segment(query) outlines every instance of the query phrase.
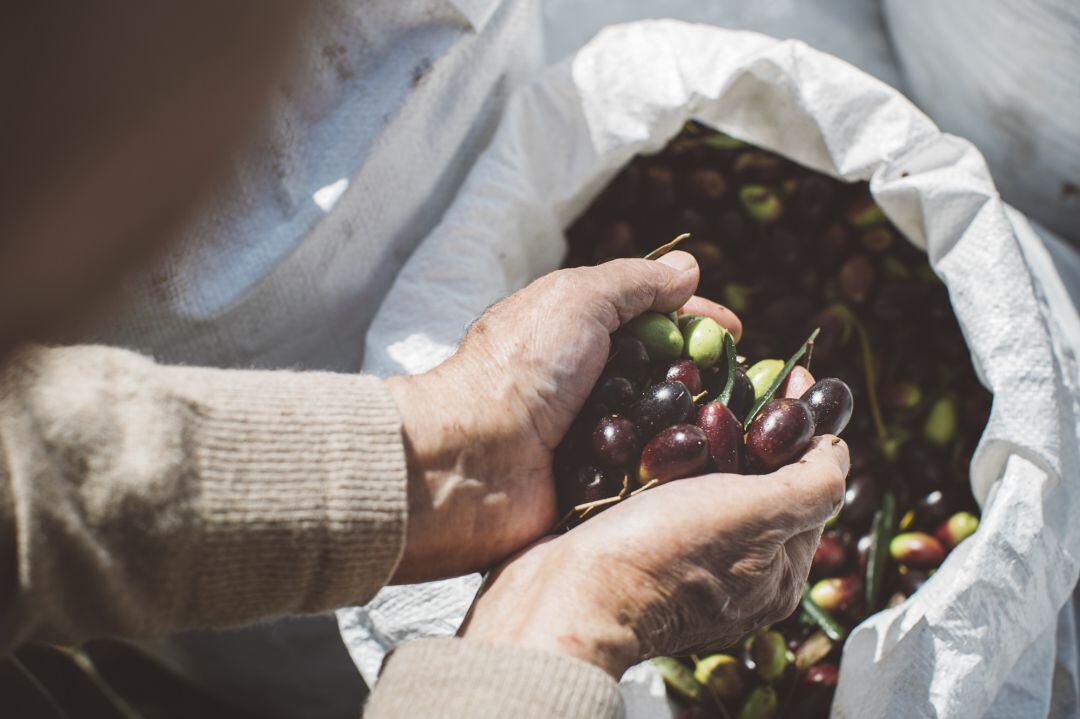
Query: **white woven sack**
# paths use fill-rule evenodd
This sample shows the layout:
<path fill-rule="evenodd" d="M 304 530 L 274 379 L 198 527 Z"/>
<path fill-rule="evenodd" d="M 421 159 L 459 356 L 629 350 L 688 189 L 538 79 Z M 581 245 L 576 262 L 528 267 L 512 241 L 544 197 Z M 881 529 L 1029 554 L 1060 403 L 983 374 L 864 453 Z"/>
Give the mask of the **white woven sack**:
<path fill-rule="evenodd" d="M 946 283 L 980 377 L 995 394 L 991 419 L 971 464 L 971 481 L 985 512 L 980 531 L 955 552 L 918 594 L 898 608 L 877 614 L 854 631 L 847 643 L 834 717 L 973 717 L 1000 710 L 999 690 L 1019 717 L 1047 714 L 1057 615 L 1077 581 L 1080 540 L 1080 466 L 1075 357 L 1064 347 L 982 158 L 968 142 L 942 133 L 901 94 L 851 66 L 797 42 L 671 21 L 651 21 L 608 28 L 582 50 L 512 98 L 499 130 L 441 224 L 410 259 L 370 328 L 365 369 L 380 374 L 424 371 L 451 353 L 469 322 L 488 305 L 559 265 L 565 249 L 562 231 L 633 155 L 660 150 L 689 117 L 844 180 L 867 180 L 881 208 L 915 245 L 927 249 L 933 266 Z M 338 618 L 351 653 L 370 682 L 388 648 L 409 637 L 450 632 L 465 611 L 470 591 L 451 595 L 444 584 L 388 589 L 366 609 L 344 610 Z M 648 703 L 656 691 L 633 692 L 633 716 L 668 716 L 663 702 Z M 475 585 L 475 576 L 452 584 L 460 589 Z M 1023 672 L 1013 669 L 1023 655 Z"/>
<path fill-rule="evenodd" d="M 1066 0 L 884 0 L 889 34 L 913 97 L 943 128 L 968 137 L 985 155 L 1006 200 L 1080 247 L 1080 79 L 1080 1 Z"/>

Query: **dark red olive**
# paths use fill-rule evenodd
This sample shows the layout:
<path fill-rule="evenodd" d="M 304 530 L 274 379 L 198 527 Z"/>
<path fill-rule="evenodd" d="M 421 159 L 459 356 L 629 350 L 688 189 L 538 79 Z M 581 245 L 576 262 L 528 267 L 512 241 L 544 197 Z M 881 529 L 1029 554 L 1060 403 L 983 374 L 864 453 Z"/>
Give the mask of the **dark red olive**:
<path fill-rule="evenodd" d="M 695 363 L 688 359 L 680 359 L 673 362 L 668 368 L 665 375 L 666 380 L 682 382 L 692 395 L 696 396 L 702 392 L 703 386 L 702 376 L 701 372 Z"/>
<path fill-rule="evenodd" d="M 809 405 L 802 399 L 781 398 L 773 400 L 766 404 L 750 424 L 746 437 L 746 449 L 756 466 L 766 471 L 771 471 L 787 463 L 803 452 L 814 435 L 815 425 Z"/>
<path fill-rule="evenodd" d="M 928 529 L 934 529 L 950 517 L 950 504 L 944 494 L 939 489 L 930 492 L 916 502 L 914 507 L 917 526 Z"/>
<path fill-rule="evenodd" d="M 697 474 L 705 469 L 709 459 L 708 442 L 704 432 L 695 425 L 685 424 L 678 424 L 662 430 L 646 445 L 641 455 L 638 478 L 642 485 L 654 479 L 664 482 Z"/>
<path fill-rule="evenodd" d="M 618 486 L 614 478 L 602 469 L 592 465 L 587 465 L 570 470 L 565 474 L 560 476 L 557 485 L 560 506 L 566 510 L 577 505 L 606 498 L 617 493 Z"/>
<path fill-rule="evenodd" d="M 898 585 L 900 589 L 905 595 L 910 596 L 919 590 L 929 578 L 929 572 L 924 570 L 916 569 L 908 567 L 900 567 L 898 574 Z"/>
<path fill-rule="evenodd" d="M 873 538 L 869 533 L 860 537 L 857 543 L 857 553 L 859 572 L 865 574 L 867 567 L 869 557 L 869 553 Z"/>
<path fill-rule="evenodd" d="M 802 396 L 809 406 L 814 419 L 817 435 L 828 434 L 839 435 L 847 425 L 853 411 L 854 401 L 852 393 L 847 384 L 836 378 L 824 378 L 812 385 Z"/>
<path fill-rule="evenodd" d="M 710 205 L 719 202 L 726 192 L 727 184 L 724 174 L 712 169 L 701 169 L 692 171 L 686 179 L 686 188 L 689 195 L 697 201 L 705 205 Z"/>
<path fill-rule="evenodd" d="M 882 489 L 876 477 L 869 474 L 860 474 L 849 479 L 845 495 L 845 502 L 839 518 L 844 524 L 857 530 L 865 529 L 881 504 L 882 494 Z"/>
<path fill-rule="evenodd" d="M 644 344 L 634 336 L 624 332 L 614 335 L 612 339 L 608 362 L 606 368 L 609 374 L 625 377 L 633 383 L 637 383 L 646 378 L 650 367 L 650 358 Z"/>
<path fill-rule="evenodd" d="M 741 471 L 743 432 L 742 425 L 731 410 L 718 402 L 709 402 L 699 409 L 696 422 L 697 426 L 703 430 L 709 443 L 709 452 L 715 471 L 723 473 L 737 473 Z"/>
<path fill-rule="evenodd" d="M 734 374 L 733 389 L 730 401 L 728 405 L 737 418 L 743 419 L 750 410 L 754 403 L 755 395 L 753 384 L 744 370 L 738 367 Z"/>
<path fill-rule="evenodd" d="M 614 414 L 602 418 L 597 424 L 592 435 L 592 449 L 595 460 L 603 466 L 613 468 L 630 466 L 638 459 L 640 447 L 635 426 L 630 420 L 618 414 Z"/>
<path fill-rule="evenodd" d="M 821 686 L 833 688 L 837 685 L 838 681 L 839 672 L 836 665 L 828 662 L 823 662 L 812 666 L 808 669 L 803 677 L 803 684 L 813 687 Z"/>
<path fill-rule="evenodd" d="M 844 543 L 836 533 L 831 531 L 826 531 L 822 535 L 813 557 L 811 568 L 811 576 L 819 578 L 834 576 L 840 572 L 847 560 L 847 553 Z"/>
<path fill-rule="evenodd" d="M 648 387 L 630 410 L 630 418 L 637 427 L 640 438 L 644 441 L 652 437 L 663 428 L 688 421 L 693 416 L 694 410 L 692 395 L 683 383 L 676 381 L 665 381 Z"/>
<path fill-rule="evenodd" d="M 624 377 L 606 375 L 601 378 L 594 388 L 588 402 L 592 410 L 597 414 L 605 415 L 623 412 L 631 405 L 635 398 L 635 394 L 632 383 Z"/>
<path fill-rule="evenodd" d="M 841 267 L 838 277 L 838 283 L 841 294 L 848 300 L 854 303 L 860 303 L 865 301 L 874 283 L 876 274 L 872 263 L 865 255 L 857 254 L 847 259 Z"/>

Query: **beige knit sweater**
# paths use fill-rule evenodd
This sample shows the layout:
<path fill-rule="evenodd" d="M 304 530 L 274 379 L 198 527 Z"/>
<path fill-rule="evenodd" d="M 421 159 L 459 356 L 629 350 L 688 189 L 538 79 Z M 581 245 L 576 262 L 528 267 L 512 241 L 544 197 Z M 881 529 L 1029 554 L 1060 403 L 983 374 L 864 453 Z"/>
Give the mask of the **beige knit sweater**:
<path fill-rule="evenodd" d="M 0 653 L 24 641 L 71 643 L 93 636 L 146 636 L 191 628 L 236 625 L 287 614 L 316 612 L 368 600 L 390 578 L 402 553 L 406 517 L 406 467 L 397 411 L 381 380 L 340 374 L 225 370 L 162 366 L 123 349 L 85 347 L 24 349 L 0 367 Z M 373 717 L 616 717 L 623 713 L 616 683 L 600 669 L 570 658 L 458 640 L 427 640 L 406 645 L 389 659 L 364 716 Z"/>

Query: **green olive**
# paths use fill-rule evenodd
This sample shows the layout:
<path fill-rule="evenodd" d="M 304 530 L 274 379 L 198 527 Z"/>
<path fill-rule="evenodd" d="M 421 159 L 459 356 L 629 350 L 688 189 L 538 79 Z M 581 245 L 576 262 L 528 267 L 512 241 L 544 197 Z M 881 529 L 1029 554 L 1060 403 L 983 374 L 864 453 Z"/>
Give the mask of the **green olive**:
<path fill-rule="evenodd" d="M 707 369 L 716 364 L 723 351 L 723 339 L 726 332 L 716 321 L 708 317 L 698 317 L 685 324 L 683 329 L 684 349 L 686 356 L 690 359 L 701 369 Z"/>
<path fill-rule="evenodd" d="M 758 362 L 751 366 L 747 371 L 747 375 L 753 386 L 755 394 L 755 399 L 761 398 L 768 390 L 776 378 L 782 371 L 785 365 L 784 361 L 777 359 L 766 359 Z"/>
<path fill-rule="evenodd" d="M 656 657 L 650 661 L 660 673 L 667 687 L 677 695 L 690 702 L 696 702 L 700 700 L 702 687 L 696 680 L 693 672 L 678 660 L 670 657 Z"/>
<path fill-rule="evenodd" d="M 738 662 L 734 657 L 726 654 L 713 654 L 700 659 L 695 666 L 694 676 L 697 681 L 711 688 L 720 698 L 730 699 L 740 696 L 744 690 L 745 686 Z"/>
<path fill-rule="evenodd" d="M 650 358 L 654 361 L 663 360 L 673 360 L 681 357 L 684 346 L 684 341 L 677 325 L 666 315 L 656 312 L 648 312 L 633 319 L 627 326 L 627 330 L 635 337 L 642 342 L 646 349 Z"/>
<path fill-rule="evenodd" d="M 779 700 L 775 689 L 768 685 L 762 685 L 755 688 L 749 695 L 737 715 L 737 719 L 772 719 L 777 716 L 779 709 Z"/>
<path fill-rule="evenodd" d="M 944 446 L 950 443 L 956 434 L 958 421 L 956 403 L 951 397 L 946 396 L 936 401 L 928 413 L 923 429 L 924 437 L 929 441 L 939 446 Z"/>

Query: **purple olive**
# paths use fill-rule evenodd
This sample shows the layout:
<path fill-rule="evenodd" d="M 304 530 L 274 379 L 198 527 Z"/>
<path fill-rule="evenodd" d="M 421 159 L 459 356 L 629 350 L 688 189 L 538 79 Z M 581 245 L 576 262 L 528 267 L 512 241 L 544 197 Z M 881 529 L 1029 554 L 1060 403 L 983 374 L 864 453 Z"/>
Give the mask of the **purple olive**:
<path fill-rule="evenodd" d="M 709 459 L 708 442 L 704 432 L 698 427 L 688 424 L 678 424 L 662 430 L 646 445 L 641 455 L 641 462 L 639 468 L 639 480 L 643 485 L 654 479 L 664 482 L 697 474 L 705 469 Z"/>
<path fill-rule="evenodd" d="M 941 488 L 945 483 L 945 468 L 947 464 L 939 449 L 935 447 L 922 438 L 914 438 L 905 442 L 901 447 L 898 454 L 897 463 L 900 471 L 906 482 L 925 491 Z"/>
<path fill-rule="evenodd" d="M 630 417 L 638 429 L 639 437 L 643 440 L 648 440 L 665 427 L 689 421 L 695 411 L 691 393 L 683 383 L 676 381 L 664 381 L 647 388 L 637 402 L 631 407 Z"/>
<path fill-rule="evenodd" d="M 630 420 L 620 415 L 614 414 L 602 418 L 597 424 L 592 435 L 592 449 L 595 460 L 603 466 L 612 468 L 627 467 L 637 460 L 640 448 L 636 428 Z"/>
<path fill-rule="evenodd" d="M 789 462 L 804 451 L 814 436 L 815 426 L 812 413 L 807 402 L 801 399 L 782 398 L 769 401 L 751 423 L 746 434 L 746 447 L 748 454 L 758 467 L 766 471 L 772 471 Z"/>
<path fill-rule="evenodd" d="M 915 569 L 905 566 L 899 567 L 898 578 L 898 585 L 900 589 L 905 595 L 910 596 L 919 590 L 929 578 L 929 572 L 925 570 Z"/>
<path fill-rule="evenodd" d="M 650 357 L 643 343 L 635 337 L 627 333 L 620 333 L 613 336 L 606 370 L 611 374 L 625 377 L 633 383 L 637 383 L 646 378 L 650 367 Z"/>
<path fill-rule="evenodd" d="M 817 548 L 813 556 L 811 568 L 811 576 L 820 577 L 834 576 L 841 571 L 847 560 L 847 552 L 844 543 L 834 531 L 827 531 L 822 534 Z"/>
<path fill-rule="evenodd" d="M 846 383 L 836 378 L 823 378 L 813 385 L 801 396 L 809 405 L 815 424 L 817 435 L 828 434 L 839 435 L 846 427 L 853 411 L 854 402 L 852 392 Z"/>
<path fill-rule="evenodd" d="M 846 525 L 856 530 L 863 529 L 867 526 L 881 503 L 882 489 L 879 482 L 875 476 L 868 474 L 860 474 L 849 479 L 845 495 L 845 502 L 840 517 L 841 521 Z"/>
<path fill-rule="evenodd" d="M 741 471 L 743 435 L 742 425 L 731 410 L 718 402 L 709 402 L 699 409 L 696 421 L 697 426 L 705 433 L 709 446 L 709 452 L 715 471 L 723 473 L 737 473 Z"/>
<path fill-rule="evenodd" d="M 560 506 L 568 509 L 577 505 L 602 499 L 613 495 L 618 491 L 617 484 L 614 479 L 602 469 L 591 465 L 586 465 L 569 471 L 565 474 L 560 476 L 557 486 Z"/>
<path fill-rule="evenodd" d="M 856 546 L 859 571 L 865 574 L 867 568 L 869 556 L 869 552 L 872 544 L 873 538 L 872 534 L 867 534 L 860 537 Z"/>
<path fill-rule="evenodd" d="M 698 367 L 693 361 L 686 359 L 681 359 L 673 362 L 667 369 L 665 376 L 666 380 L 682 382 L 691 394 L 695 396 L 701 393 L 703 386 L 702 374 Z"/>
<path fill-rule="evenodd" d="M 597 242 L 594 246 L 592 258 L 595 264 L 599 264 L 612 259 L 629 256 L 634 256 L 638 254 L 638 249 L 634 239 L 634 231 L 630 223 L 623 220 L 619 220 L 608 224 L 601 232 Z"/>
<path fill-rule="evenodd" d="M 730 401 L 728 405 L 737 418 L 744 418 L 753 405 L 755 394 L 753 384 L 744 370 L 738 367 L 734 374 L 733 389 Z"/>
<path fill-rule="evenodd" d="M 632 403 L 635 397 L 633 385 L 629 380 L 623 377 L 605 375 L 598 381 L 591 394 L 587 404 L 598 414 L 611 414 L 625 411 Z"/>
<path fill-rule="evenodd" d="M 930 492 L 916 502 L 914 508 L 916 521 L 918 526 L 930 529 L 936 528 L 949 517 L 949 501 L 939 489 Z"/>

